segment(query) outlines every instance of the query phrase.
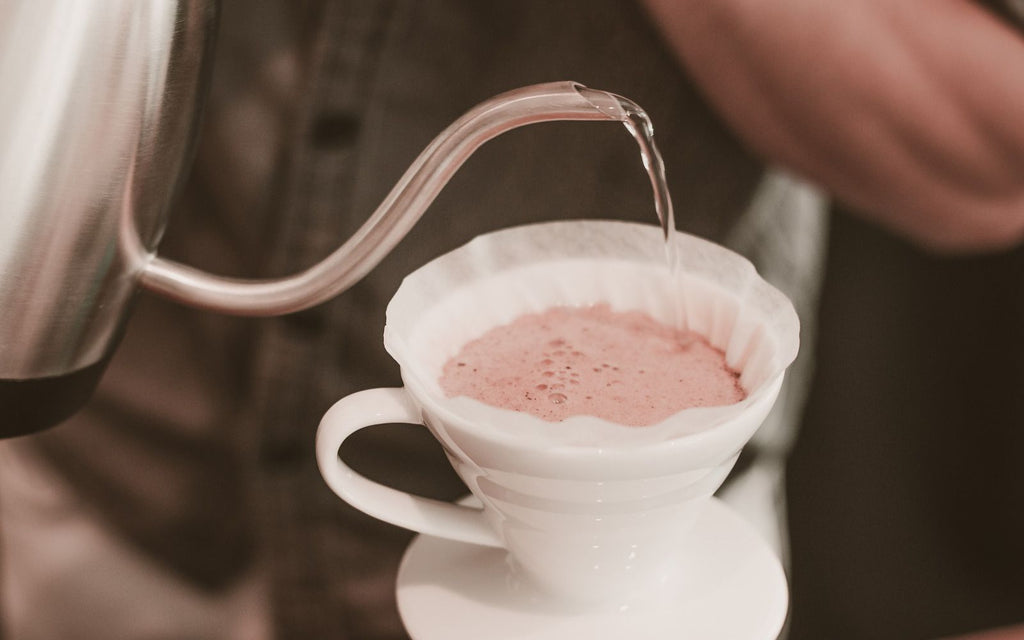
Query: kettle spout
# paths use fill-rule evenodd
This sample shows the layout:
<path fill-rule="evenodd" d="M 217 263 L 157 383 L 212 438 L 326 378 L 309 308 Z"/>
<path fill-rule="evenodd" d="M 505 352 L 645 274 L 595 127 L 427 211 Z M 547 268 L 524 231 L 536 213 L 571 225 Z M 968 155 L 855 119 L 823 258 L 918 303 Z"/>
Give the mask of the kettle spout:
<path fill-rule="evenodd" d="M 141 275 L 140 286 L 183 303 L 223 313 L 253 316 L 279 315 L 297 311 L 322 303 L 348 289 L 377 265 L 411 229 L 463 163 L 485 142 L 512 129 L 535 123 L 555 121 L 627 121 L 637 107 L 625 98 L 568 81 L 528 86 L 499 95 L 470 110 L 441 133 L 416 159 L 382 203 L 356 233 L 324 260 L 303 272 L 283 278 L 263 280 L 242 280 L 217 277 L 182 264 L 154 256 Z"/>

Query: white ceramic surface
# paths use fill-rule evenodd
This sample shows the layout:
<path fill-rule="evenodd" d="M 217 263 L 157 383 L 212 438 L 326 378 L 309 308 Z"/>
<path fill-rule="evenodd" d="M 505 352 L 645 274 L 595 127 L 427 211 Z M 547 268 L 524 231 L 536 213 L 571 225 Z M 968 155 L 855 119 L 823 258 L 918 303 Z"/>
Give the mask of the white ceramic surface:
<path fill-rule="evenodd" d="M 407 277 L 388 306 L 385 345 L 400 366 L 405 388 L 363 390 L 340 400 L 324 416 L 317 435 L 317 461 L 326 482 L 341 498 L 374 517 L 426 534 L 507 549 L 521 570 L 551 591 L 593 603 L 649 592 L 649 586 L 673 579 L 687 549 L 679 543 L 730 470 L 742 448 L 771 409 L 798 344 L 799 322 L 788 299 L 761 279 L 745 258 L 701 239 L 677 233 L 673 238 L 685 260 L 678 275 L 665 268 L 661 231 L 653 226 L 607 221 L 574 221 L 518 227 L 480 236 L 467 245 L 434 260 Z M 558 305 L 584 305 L 605 301 L 618 309 L 641 309 L 665 320 L 680 312 L 679 322 L 705 335 L 738 371 L 749 396 L 733 405 L 683 410 L 654 426 L 631 429 L 589 416 L 574 416 L 555 426 L 531 415 L 487 406 L 470 398 L 446 398 L 437 380 L 444 363 L 464 343 L 490 328 L 526 312 Z M 451 464 L 483 506 L 476 508 L 443 503 L 395 490 L 358 475 L 337 457 L 347 436 L 365 427 L 395 422 L 425 425 L 443 446 Z"/>
<path fill-rule="evenodd" d="M 780 632 L 788 610 L 788 587 L 779 560 L 746 522 L 715 498 L 706 505 L 685 541 L 686 552 L 679 561 L 684 578 L 672 589 L 663 589 L 657 601 L 647 601 L 624 607 L 585 608 L 566 604 L 517 579 L 506 560 L 508 554 L 502 549 L 461 543 L 425 535 L 417 536 L 406 552 L 398 575 L 397 600 L 403 623 L 414 640 L 614 640 L 774 640 Z"/>

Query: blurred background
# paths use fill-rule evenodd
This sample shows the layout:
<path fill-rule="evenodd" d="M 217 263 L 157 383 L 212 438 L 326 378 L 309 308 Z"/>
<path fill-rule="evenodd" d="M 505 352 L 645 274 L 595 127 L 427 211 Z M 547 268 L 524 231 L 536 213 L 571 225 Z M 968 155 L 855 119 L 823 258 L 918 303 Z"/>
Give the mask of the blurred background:
<path fill-rule="evenodd" d="M 801 314 L 804 346 L 776 411 L 744 456 L 722 494 L 769 538 L 786 563 L 791 585 L 789 640 L 898 640 L 954 637 L 1024 623 L 1024 393 L 1024 249 L 1019 245 L 1024 218 L 1024 44 L 1015 0 L 886 3 L 864 0 L 829 6 L 809 0 L 770 3 L 610 0 L 598 2 L 224 0 L 210 86 L 192 168 L 172 212 L 160 254 L 230 277 L 270 277 L 292 273 L 318 261 L 355 231 L 434 136 L 472 105 L 503 91 L 532 83 L 571 79 L 633 99 L 652 115 L 681 229 L 742 251 L 793 298 Z M 405 241 L 362 282 L 326 305 L 277 319 L 238 319 L 184 308 L 142 293 L 107 374 L 87 408 L 49 432 L 0 442 L 0 636 L 3 640 L 200 638 L 405 639 L 394 605 L 395 570 L 411 535 L 348 508 L 324 486 L 313 460 L 313 433 L 332 401 L 358 389 L 400 384 L 380 341 L 384 307 L 404 273 L 487 230 L 532 221 L 592 216 L 655 222 L 651 194 L 634 142 L 614 123 L 559 123 L 523 129 L 490 142 L 467 162 Z M 352 466 L 404 489 L 448 499 L 465 493 L 434 442 L 415 429 L 395 425 L 359 435 L 345 453 Z M 18 2 L 0 3 L 0 21 Z"/>

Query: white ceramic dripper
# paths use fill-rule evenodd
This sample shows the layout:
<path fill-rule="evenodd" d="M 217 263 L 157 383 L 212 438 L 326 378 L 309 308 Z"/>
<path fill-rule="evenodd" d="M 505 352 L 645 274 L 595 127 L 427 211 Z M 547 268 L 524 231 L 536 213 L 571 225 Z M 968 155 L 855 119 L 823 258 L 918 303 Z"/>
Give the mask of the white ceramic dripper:
<path fill-rule="evenodd" d="M 679 578 L 677 558 L 685 543 L 685 534 L 770 409 L 798 347 L 799 321 L 788 299 L 761 279 L 746 259 L 715 244 L 677 232 L 673 237 L 682 270 L 674 274 L 665 263 L 661 232 L 653 226 L 607 221 L 575 221 L 530 225 L 487 234 L 431 262 L 407 277 L 388 306 L 384 345 L 400 365 L 405 388 L 368 390 L 343 398 L 324 416 L 317 438 L 317 460 L 328 485 L 346 501 L 373 516 L 416 531 L 461 541 L 507 548 L 519 575 L 564 598 L 591 603 L 617 603 L 650 593 L 651 588 Z M 748 397 L 735 405 L 684 410 L 651 427 L 625 427 L 587 416 L 577 416 L 556 424 L 522 413 L 491 407 L 469 398 L 447 398 L 437 382 L 444 364 L 466 342 L 522 314 L 562 305 L 583 306 L 601 302 L 622 310 L 642 309 L 663 322 L 677 319 L 725 352 L 728 364 L 739 371 Z M 439 502 L 393 490 L 356 474 L 337 457 L 340 446 L 351 433 L 367 426 L 391 422 L 424 423 L 442 445 L 453 467 L 482 504 L 482 509 Z"/>

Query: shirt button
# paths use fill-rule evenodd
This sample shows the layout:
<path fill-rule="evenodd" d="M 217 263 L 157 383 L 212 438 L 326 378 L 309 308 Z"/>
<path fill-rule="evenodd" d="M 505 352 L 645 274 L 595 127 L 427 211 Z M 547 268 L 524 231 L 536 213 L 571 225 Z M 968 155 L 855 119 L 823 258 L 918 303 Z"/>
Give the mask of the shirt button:
<path fill-rule="evenodd" d="M 354 144 L 359 132 L 360 126 L 359 120 L 354 114 L 342 112 L 330 112 L 319 115 L 313 122 L 309 134 L 311 143 L 315 149 L 335 149 L 349 147 Z"/>

